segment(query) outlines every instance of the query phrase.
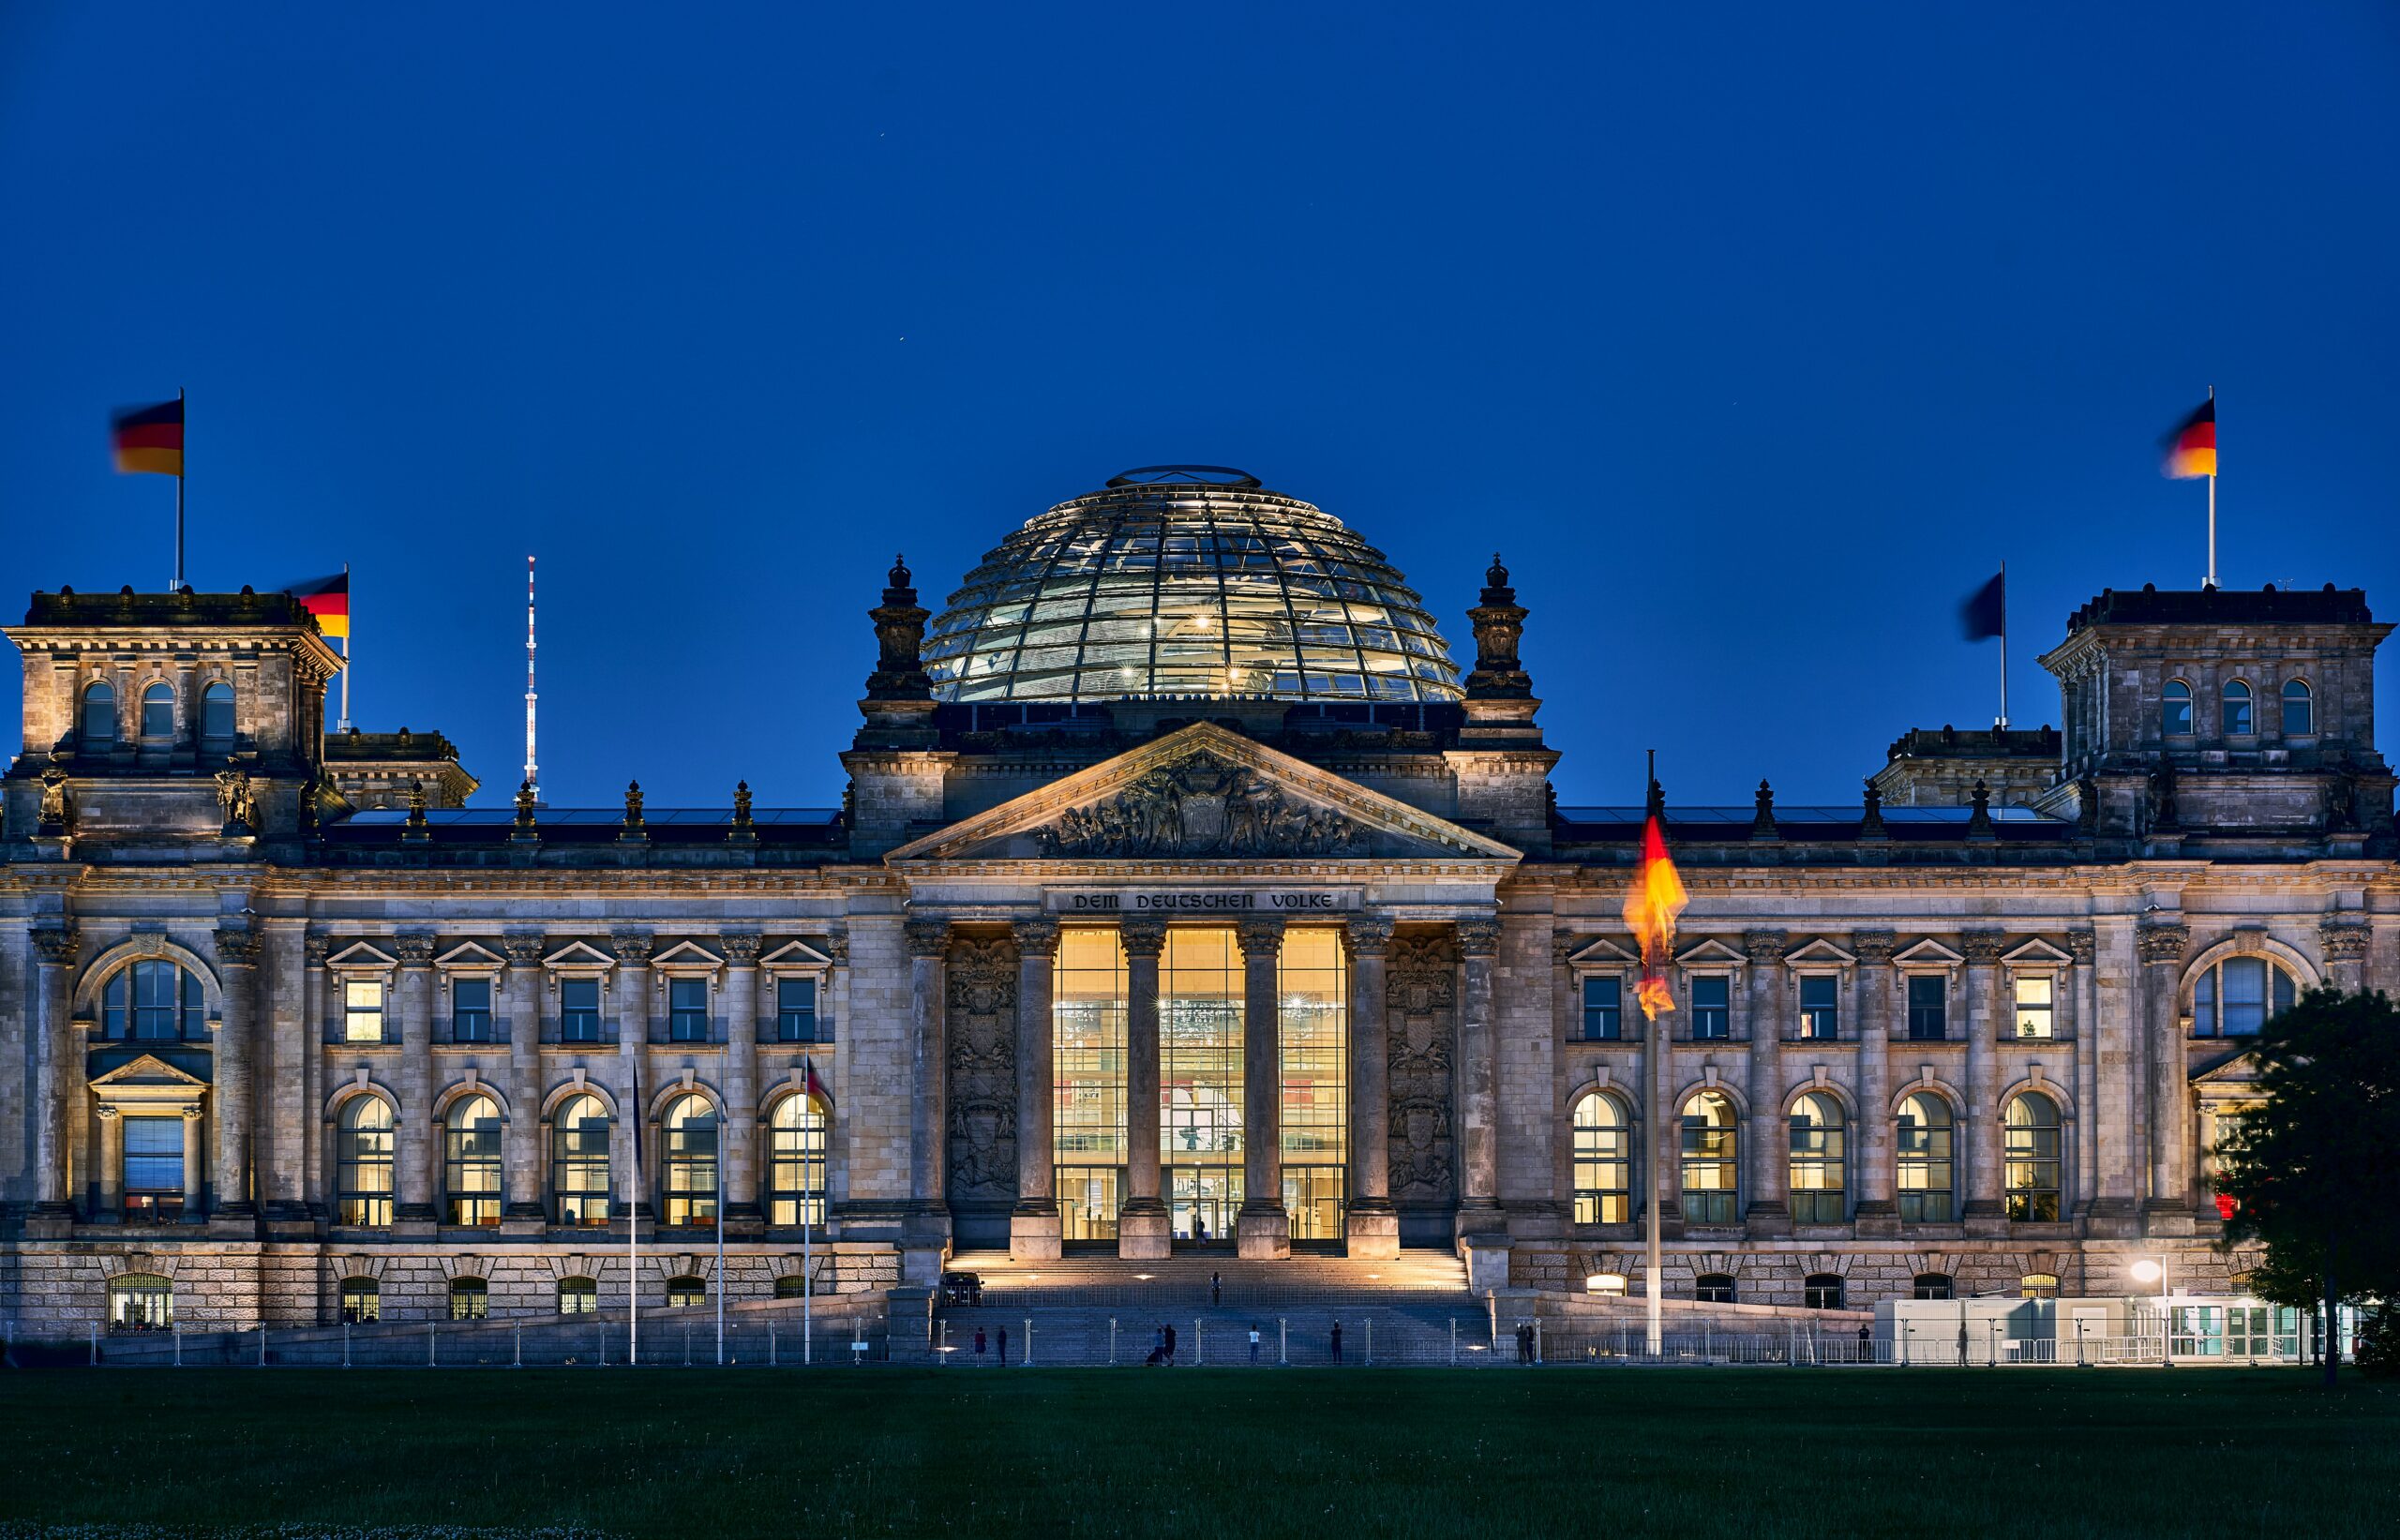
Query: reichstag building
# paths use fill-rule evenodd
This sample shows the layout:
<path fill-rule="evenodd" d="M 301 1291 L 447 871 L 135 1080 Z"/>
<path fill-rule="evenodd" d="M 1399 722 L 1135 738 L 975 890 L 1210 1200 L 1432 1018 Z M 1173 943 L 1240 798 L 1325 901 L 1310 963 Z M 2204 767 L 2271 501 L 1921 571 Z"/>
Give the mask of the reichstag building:
<path fill-rule="evenodd" d="M 1307 1266 L 1310 1253 L 1457 1258 L 1472 1288 L 1540 1298 L 1640 1270 L 1645 1204 L 1658 1203 L 1669 1296 L 1795 1307 L 1971 1293 L 2126 1293 L 2129 1260 L 2167 1255 L 2180 1283 L 2229 1287 L 2210 1152 L 2255 1096 L 2244 1039 L 2312 986 L 2396 988 L 2393 776 L 2373 743 L 2375 623 L 2361 591 L 2101 591 L 2042 655 L 2062 691 L 2058 730 L 1905 729 L 1842 805 L 1659 806 L 1691 896 L 1656 1027 L 1632 1004 L 1639 959 L 1620 914 L 1646 809 L 1566 800 L 1519 645 L 1530 610 L 1495 561 L 1459 655 L 1388 558 L 1336 516 L 1233 471 L 1177 466 L 1128 473 L 1024 522 L 969 571 L 937 617 L 899 565 L 869 611 L 874 645 L 840 808 L 569 808 L 466 805 L 477 784 L 439 732 L 327 732 L 326 695 L 342 659 L 284 593 L 38 592 L 9 636 L 23 659 L 23 742 L 0 786 L 0 1277 L 13 1330 L 81 1336 L 94 1324 L 226 1327 L 622 1309 L 630 1225 L 638 1226 L 644 1306 L 922 1289 L 962 1256 L 1125 1267 L 1210 1248 L 1246 1266 Z M 1548 680 L 1569 711 L 1596 710 L 1598 678 Z"/>

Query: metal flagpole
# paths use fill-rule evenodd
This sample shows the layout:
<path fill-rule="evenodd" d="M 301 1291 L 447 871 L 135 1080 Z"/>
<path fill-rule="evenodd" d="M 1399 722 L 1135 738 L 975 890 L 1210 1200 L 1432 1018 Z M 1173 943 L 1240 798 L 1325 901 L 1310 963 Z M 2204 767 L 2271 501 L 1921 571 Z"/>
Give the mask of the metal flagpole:
<path fill-rule="evenodd" d="M 346 625 L 343 646 L 344 668 L 342 672 L 339 730 L 347 732 L 351 726 L 350 705 L 350 685 L 352 670 L 352 652 L 354 643 L 354 611 L 351 609 L 348 579 L 350 572 L 349 563 L 345 562 L 343 569 L 344 583 L 343 587 Z"/>
<path fill-rule="evenodd" d="M 185 390 L 179 386 L 178 396 L 178 418 L 182 425 L 183 448 L 180 452 L 176 477 L 177 492 L 174 575 L 172 591 L 179 593 L 185 586 L 185 487 L 188 453 L 188 426 Z"/>
<path fill-rule="evenodd" d="M 715 1293 L 716 1363 L 721 1368 L 725 1361 L 725 1308 L 726 1287 L 725 1252 L 725 1176 L 723 1124 L 721 1119 L 717 1130 L 717 1147 L 713 1160 L 716 1175 L 716 1225 Z"/>
<path fill-rule="evenodd" d="M 2000 637 L 2001 643 L 2001 709 L 1998 726 L 2004 731 L 2009 726 L 2005 562 L 2003 558 L 2000 566 L 2002 610 Z"/>
<path fill-rule="evenodd" d="M 2216 491 L 2215 449 L 2212 444 L 2212 470 L 2209 475 L 2208 555 L 2207 587 L 2213 588 L 2217 585 L 2216 537 Z M 2213 385 L 2209 386 L 2209 401 L 2213 404 Z"/>
<path fill-rule="evenodd" d="M 1645 1013 L 1645 1030 L 1651 1053 L 1650 1073 L 1646 1076 L 1643 1090 L 1645 1103 L 1644 1125 L 1650 1136 L 1649 1179 L 1645 1221 L 1646 1343 L 1651 1357 L 1662 1354 L 1662 1256 L 1660 1206 L 1663 1183 L 1658 1082 L 1667 1071 L 1668 1029 L 1656 1018 Z M 1655 749 L 1648 751 L 1644 794 L 1645 809 L 1649 806 L 1655 783 Z"/>
<path fill-rule="evenodd" d="M 625 1204 L 628 1237 L 628 1319 L 629 1324 L 628 1367 L 638 1367 L 638 1196 L 627 1198 Z M 640 1189 L 642 1157 L 640 1139 L 642 1124 L 639 1085 L 639 1056 L 633 1059 L 630 1081 L 629 1115 L 631 1119 L 629 1144 L 633 1168 L 625 1187 L 637 1196 Z"/>

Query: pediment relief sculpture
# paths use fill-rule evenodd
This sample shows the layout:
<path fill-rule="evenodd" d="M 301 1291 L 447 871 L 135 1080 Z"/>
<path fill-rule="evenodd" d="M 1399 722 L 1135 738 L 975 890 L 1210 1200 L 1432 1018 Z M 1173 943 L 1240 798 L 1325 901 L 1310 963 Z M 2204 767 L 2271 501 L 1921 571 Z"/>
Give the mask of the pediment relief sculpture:
<path fill-rule="evenodd" d="M 1153 858 L 1157 857 L 1335 856 L 1364 852 L 1366 830 L 1341 814 L 1300 801 L 1257 771 L 1205 752 L 1147 772 L 1112 797 L 1063 813 L 1053 824 L 1033 831 L 1038 850 L 1044 857 Z"/>

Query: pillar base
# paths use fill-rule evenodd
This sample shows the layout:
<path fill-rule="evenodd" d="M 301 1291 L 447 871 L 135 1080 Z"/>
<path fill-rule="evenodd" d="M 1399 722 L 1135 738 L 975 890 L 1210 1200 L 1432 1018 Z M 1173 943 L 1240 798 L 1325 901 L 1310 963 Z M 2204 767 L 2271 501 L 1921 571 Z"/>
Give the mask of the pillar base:
<path fill-rule="evenodd" d="M 1054 1202 L 1020 1203 L 1011 1214 L 1009 1252 L 1012 1261 L 1055 1261 L 1062 1256 L 1062 1227 L 1059 1213 Z"/>
<path fill-rule="evenodd" d="M 2008 1222 L 2002 1205 L 1994 1200 L 1971 1200 L 1963 1206 L 1962 1219 L 1966 1233 L 1972 1238 L 2004 1238 L 2008 1233 Z"/>
<path fill-rule="evenodd" d="M 1463 1236 L 1457 1242 L 1457 1251 L 1466 1264 L 1468 1288 L 1478 1293 L 1507 1290 L 1509 1286 L 1509 1247 L 1505 1237 L 1482 1236 Z"/>
<path fill-rule="evenodd" d="M 1121 1260 L 1162 1260 L 1172 1255 L 1171 1219 L 1163 1204 L 1156 1199 L 1129 1201 L 1121 1209 L 1118 1221 L 1118 1254 Z"/>
<path fill-rule="evenodd" d="M 1357 1205 L 1345 1213 L 1345 1254 L 1352 1259 L 1382 1261 L 1397 1260 L 1400 1250 L 1397 1214 L 1386 1204 L 1377 1206 Z"/>
<path fill-rule="evenodd" d="M 1246 1205 L 1238 1213 L 1236 1225 L 1237 1255 L 1242 1260 L 1282 1260 L 1291 1256 L 1288 1215 L 1280 1205 L 1260 1207 L 1254 1210 Z"/>
<path fill-rule="evenodd" d="M 2084 1217 L 2087 1235 L 2092 1238 L 2125 1239 L 2138 1238 L 2140 1232 L 2140 1216 L 2133 1200 L 2122 1197 L 2095 1199 L 2089 1206 Z"/>
<path fill-rule="evenodd" d="M 2151 1236 L 2190 1236 L 2195 1234 L 2197 1226 L 2190 1205 L 2172 1201 L 2152 1199 L 2143 1202 L 2141 1215 L 2144 1234 Z"/>
<path fill-rule="evenodd" d="M 1745 1228 L 1748 1236 L 1755 1238 L 1788 1237 L 1792 1232 L 1792 1222 L 1786 1204 L 1774 1201 L 1752 1202 L 1745 1214 Z"/>
<path fill-rule="evenodd" d="M 1900 1233 L 1896 1202 L 1889 1200 L 1864 1200 L 1857 1204 L 1854 1213 L 1854 1233 L 1861 1238 L 1895 1238 Z"/>

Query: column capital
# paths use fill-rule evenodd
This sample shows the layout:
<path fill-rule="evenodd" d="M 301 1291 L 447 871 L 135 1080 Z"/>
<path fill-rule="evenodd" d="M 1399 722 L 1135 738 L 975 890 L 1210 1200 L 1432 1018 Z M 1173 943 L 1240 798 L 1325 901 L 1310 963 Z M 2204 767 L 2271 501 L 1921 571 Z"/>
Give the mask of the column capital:
<path fill-rule="evenodd" d="M 199 1103 L 187 1103 L 179 1109 L 181 1117 L 188 1122 L 197 1122 L 202 1117 L 202 1109 Z"/>
<path fill-rule="evenodd" d="M 926 918 L 912 918 L 904 922 L 904 938 L 907 950 L 912 958 L 939 958 L 945 956 L 950 946 L 951 929 L 948 920 Z"/>
<path fill-rule="evenodd" d="M 1352 956 L 1380 956 L 1388 952 L 1395 929 L 1394 922 L 1387 917 L 1379 915 L 1358 914 L 1348 917 L 1344 922 L 1345 942 Z"/>
<path fill-rule="evenodd" d="M 849 963 L 850 940 L 847 933 L 836 933 L 828 935 L 826 950 L 835 967 L 847 967 Z"/>
<path fill-rule="evenodd" d="M 104 1122 L 112 1121 L 120 1117 L 122 1112 L 115 1104 L 101 1101 L 95 1110 L 96 1115 Z"/>
<path fill-rule="evenodd" d="M 2180 923 L 2144 924 L 2136 931 L 2138 960 L 2145 964 L 2180 963 L 2189 943 L 2189 928 Z"/>
<path fill-rule="evenodd" d="M 728 965 L 734 967 L 752 967 L 756 965 L 763 949 L 763 935 L 754 933 L 720 934 L 719 943 Z"/>
<path fill-rule="evenodd" d="M 333 945 L 333 938 L 322 934 L 308 934 L 304 941 L 304 960 L 306 968 L 319 970 L 326 967 Z"/>
<path fill-rule="evenodd" d="M 610 939 L 611 949 L 620 965 L 625 967 L 646 967 L 652 960 L 654 944 L 654 938 L 648 934 L 632 932 L 612 933 Z"/>
<path fill-rule="evenodd" d="M 2320 950 L 2327 963 L 2355 963 L 2363 961 L 2368 953 L 2371 936 L 2370 925 L 2362 920 L 2347 918 L 2328 918 L 2319 923 Z"/>
<path fill-rule="evenodd" d="M 1462 955 L 1470 958 L 1497 956 L 1502 927 L 1496 918 L 1479 917 L 1461 920 L 1455 925 Z"/>
<path fill-rule="evenodd" d="M 1250 915 L 1239 918 L 1236 925 L 1238 944 L 1246 960 L 1264 956 L 1271 959 L 1280 953 L 1285 928 L 1285 920 L 1280 915 Z"/>
<path fill-rule="evenodd" d="M 1047 916 L 1012 920 L 1010 927 L 1021 957 L 1054 957 L 1059 944 L 1060 925 L 1058 920 Z"/>
<path fill-rule="evenodd" d="M 1162 918 L 1143 917 L 1119 920 L 1119 945 L 1129 958 L 1139 957 L 1155 959 L 1162 951 L 1167 924 Z"/>
<path fill-rule="evenodd" d="M 513 934 L 501 937 L 500 948 L 502 955 L 512 966 L 529 967 L 538 964 L 542 960 L 546 948 L 546 938 L 540 935 Z"/>
<path fill-rule="evenodd" d="M 414 934 L 397 936 L 393 944 L 393 951 L 400 966 L 421 968 L 431 964 L 437 949 L 436 938 L 430 935 Z"/>
<path fill-rule="evenodd" d="M 1745 932 L 1741 948 L 1750 963 L 1762 964 L 1781 962 L 1785 952 L 1786 934 L 1782 930 L 1760 929 Z"/>
<path fill-rule="evenodd" d="M 1890 964 L 1897 951 L 1897 934 L 1890 930 L 1870 930 L 1852 933 L 1850 949 L 1856 956 L 1860 964 L 1868 965 L 1884 965 Z"/>
<path fill-rule="evenodd" d="M 2096 958 L 2096 939 L 2094 932 L 2089 929 L 2068 931 L 2065 939 L 2065 949 L 2076 965 L 2090 966 Z"/>
<path fill-rule="evenodd" d="M 2007 949 L 2005 935 L 1996 932 L 1971 932 L 1960 934 L 1959 949 L 1970 965 L 1989 965 L 1999 964 Z"/>
<path fill-rule="evenodd" d="M 80 934 L 76 927 L 69 925 L 36 927 L 29 934 L 38 962 L 42 966 L 66 967 L 73 966 L 80 949 Z"/>
<path fill-rule="evenodd" d="M 252 968 L 258 964 L 262 948 L 262 937 L 255 931 L 245 928 L 223 928 L 215 932 L 215 945 L 218 960 L 229 967 Z M 430 954 L 428 942 L 428 961 Z"/>

